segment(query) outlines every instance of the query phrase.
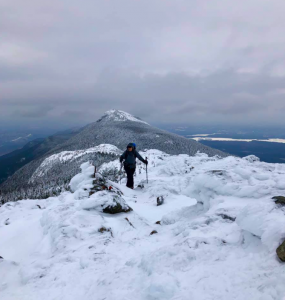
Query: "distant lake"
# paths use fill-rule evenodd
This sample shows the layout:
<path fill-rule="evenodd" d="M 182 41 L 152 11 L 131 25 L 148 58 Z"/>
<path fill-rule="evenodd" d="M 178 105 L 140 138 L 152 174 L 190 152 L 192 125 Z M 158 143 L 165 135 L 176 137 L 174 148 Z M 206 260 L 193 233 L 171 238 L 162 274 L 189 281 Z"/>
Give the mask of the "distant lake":
<path fill-rule="evenodd" d="M 279 143 L 261 142 L 257 141 L 247 142 L 220 141 L 213 141 L 201 140 L 199 142 L 210 147 L 215 148 L 228 153 L 231 154 L 242 157 L 247 156 L 253 154 L 260 158 L 261 161 L 272 163 L 285 163 L 285 144 Z"/>

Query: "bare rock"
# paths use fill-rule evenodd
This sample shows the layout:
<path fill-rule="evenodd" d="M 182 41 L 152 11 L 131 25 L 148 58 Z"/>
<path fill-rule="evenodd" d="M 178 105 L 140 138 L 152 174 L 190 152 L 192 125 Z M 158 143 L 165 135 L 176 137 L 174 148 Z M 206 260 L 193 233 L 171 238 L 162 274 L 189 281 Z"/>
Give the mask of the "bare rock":
<path fill-rule="evenodd" d="M 103 226 L 104 227 L 99 228 L 98 231 L 98 232 L 102 233 L 106 232 L 110 232 L 110 233 L 113 238 L 113 234 L 111 228 L 107 228 Z"/>
<path fill-rule="evenodd" d="M 277 255 L 282 262 L 285 262 L 285 240 L 276 250 Z"/>
<path fill-rule="evenodd" d="M 163 196 L 159 196 L 158 198 L 157 196 L 157 206 L 159 206 L 163 204 L 164 202 L 164 197 Z"/>
<path fill-rule="evenodd" d="M 275 196 L 271 199 L 275 200 L 275 202 L 276 204 L 285 205 L 285 197 L 283 196 Z"/>

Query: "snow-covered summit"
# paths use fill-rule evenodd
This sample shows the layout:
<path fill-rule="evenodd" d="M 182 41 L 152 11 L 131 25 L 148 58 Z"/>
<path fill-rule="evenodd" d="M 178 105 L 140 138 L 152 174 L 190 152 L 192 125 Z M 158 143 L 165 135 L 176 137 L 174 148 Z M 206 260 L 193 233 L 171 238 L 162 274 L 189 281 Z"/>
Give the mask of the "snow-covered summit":
<path fill-rule="evenodd" d="M 148 123 L 144 121 L 139 118 L 132 115 L 126 112 L 119 110 L 110 110 L 106 112 L 105 113 L 102 118 L 106 118 L 107 120 L 111 120 L 116 122 L 120 122 L 129 121 L 142 123 L 148 125 L 149 125 Z"/>

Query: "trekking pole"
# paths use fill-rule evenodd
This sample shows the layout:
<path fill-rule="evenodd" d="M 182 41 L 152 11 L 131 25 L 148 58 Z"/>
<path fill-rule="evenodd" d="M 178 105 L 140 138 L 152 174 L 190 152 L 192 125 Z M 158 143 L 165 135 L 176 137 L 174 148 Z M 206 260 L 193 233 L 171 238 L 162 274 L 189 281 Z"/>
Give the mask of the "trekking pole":
<path fill-rule="evenodd" d="M 121 162 L 120 173 L 120 185 L 121 185 L 122 171 L 122 166 L 123 164 Z"/>
<path fill-rule="evenodd" d="M 148 177 L 147 164 L 146 165 L 146 178 L 148 184 Z M 145 160 L 148 161 L 146 156 Z"/>

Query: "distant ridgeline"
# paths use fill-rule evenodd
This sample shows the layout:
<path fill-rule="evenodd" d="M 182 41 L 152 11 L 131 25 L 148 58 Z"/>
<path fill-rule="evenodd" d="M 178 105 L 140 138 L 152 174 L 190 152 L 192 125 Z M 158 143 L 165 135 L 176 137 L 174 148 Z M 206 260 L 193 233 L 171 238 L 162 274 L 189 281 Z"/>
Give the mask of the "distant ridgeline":
<path fill-rule="evenodd" d="M 167 132 L 151 126 L 147 123 L 125 112 L 116 110 L 112 110 L 107 112 L 96 122 L 90 124 L 81 129 L 78 133 L 53 148 L 43 155 L 33 160 L 20 169 L 0 185 L 0 201 L 4 203 L 8 201 L 16 201 L 22 199 L 40 199 L 60 194 L 61 190 L 68 190 L 68 184 L 71 178 L 76 174 L 80 172 L 79 166 L 84 162 L 91 161 L 99 167 L 104 163 L 118 158 L 129 142 L 135 142 L 138 146 L 137 150 L 152 149 L 157 149 L 167 153 L 176 155 L 181 154 L 187 154 L 193 157 L 198 151 L 213 156 L 217 155 L 223 157 L 229 156 L 228 154 L 201 144 L 197 142 L 172 133 Z"/>
<path fill-rule="evenodd" d="M 95 148 L 78 151 L 64 151 L 59 154 L 55 154 L 42 160 L 31 162 L 30 164 L 16 172 L 13 177 L 13 180 L 9 179 L 1 185 L 0 196 L 0 200 L 2 204 L 9 201 L 15 201 L 23 199 L 44 199 L 49 197 L 58 195 L 65 190 L 69 190 L 69 183 L 72 177 L 73 177 L 80 172 L 80 165 L 84 162 L 89 161 L 95 165 L 99 166 L 106 162 L 108 162 L 117 158 L 121 152 L 117 148 L 117 153 L 111 152 L 107 153 Z"/>
<path fill-rule="evenodd" d="M 29 142 L 22 148 L 2 156 L 0 156 L 0 184 L 4 182 L 7 178 L 11 176 L 18 170 L 32 161 L 44 157 L 44 155 L 57 146 L 62 143 L 66 141 L 75 134 L 79 133 L 81 129 L 73 129 L 62 131 L 43 139 L 35 139 Z"/>

